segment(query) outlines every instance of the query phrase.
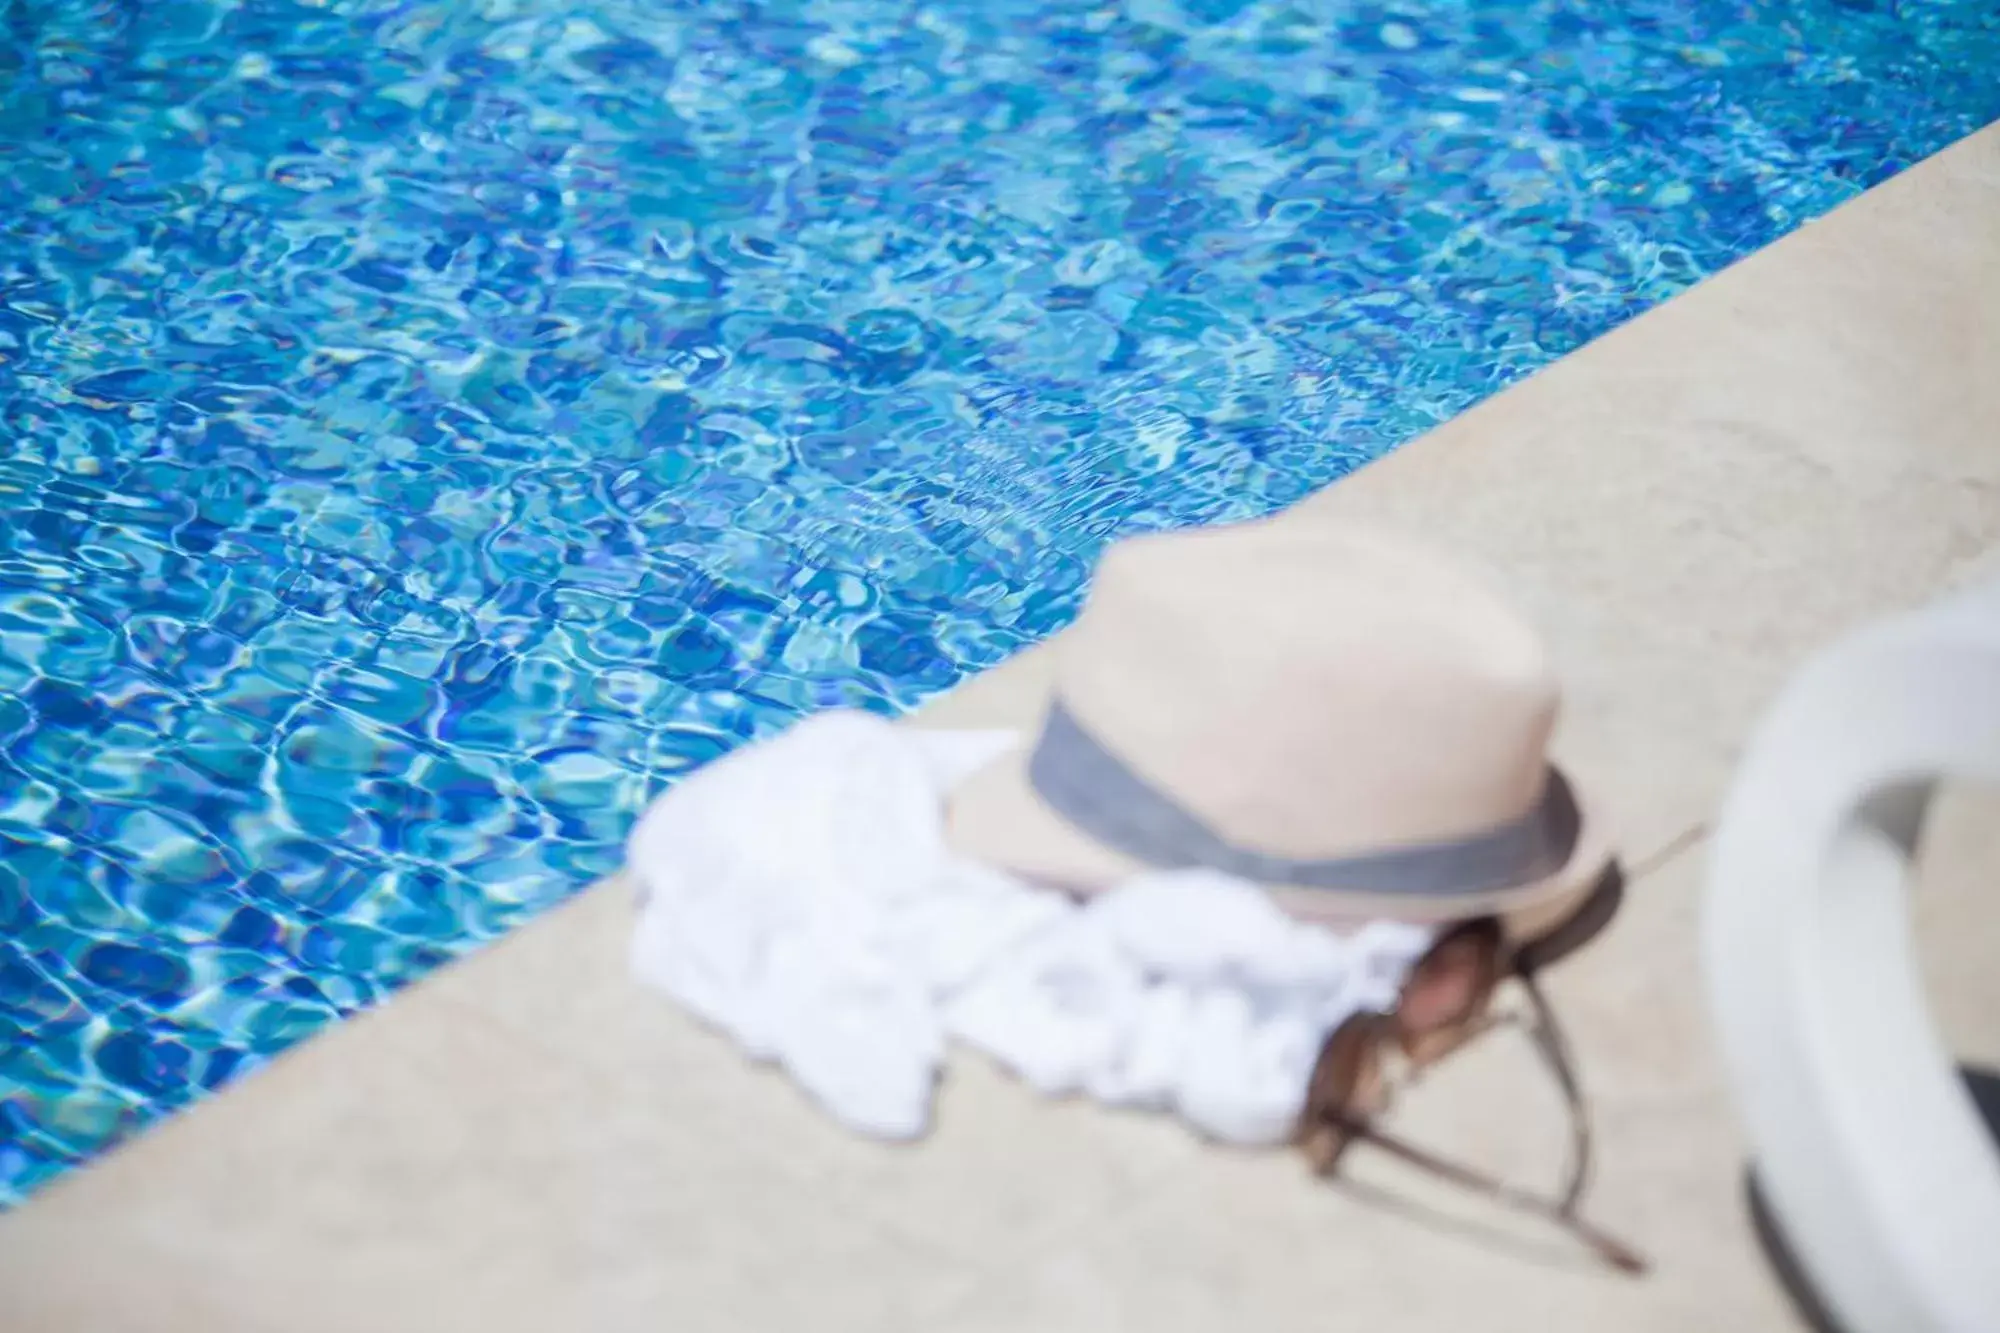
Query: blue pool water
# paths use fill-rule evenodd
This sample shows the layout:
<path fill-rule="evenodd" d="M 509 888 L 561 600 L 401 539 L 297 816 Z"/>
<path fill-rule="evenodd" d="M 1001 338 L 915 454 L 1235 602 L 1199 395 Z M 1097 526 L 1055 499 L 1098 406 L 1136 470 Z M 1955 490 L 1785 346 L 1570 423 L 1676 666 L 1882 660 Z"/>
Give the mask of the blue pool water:
<path fill-rule="evenodd" d="M 0 978 L 0 1204 L 611 869 L 634 810 L 673 775 L 818 706 L 902 707 L 1063 624 L 1095 552 L 1115 533 L 1258 514 L 1296 499 L 2000 114 L 2000 19 L 1991 0 L 1585 3 L 1581 0 L 1131 0 L 1127 3 L 663 0 L 0 0 Z"/>

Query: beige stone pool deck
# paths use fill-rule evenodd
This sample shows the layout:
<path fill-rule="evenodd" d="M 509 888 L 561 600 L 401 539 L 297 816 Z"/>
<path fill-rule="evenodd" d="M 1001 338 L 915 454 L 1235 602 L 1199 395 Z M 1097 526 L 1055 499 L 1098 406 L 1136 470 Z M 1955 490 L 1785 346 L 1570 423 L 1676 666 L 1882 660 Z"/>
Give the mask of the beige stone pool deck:
<path fill-rule="evenodd" d="M 0 1326 L 6 1333 L 741 1330 L 1413 1330 L 1783 1330 L 1796 1324 L 1751 1242 L 1740 1198 L 1741 1151 L 1703 1011 L 1695 941 L 1705 825 L 1758 710 L 1810 649 L 1867 616 L 1917 603 L 1990 563 L 2000 535 L 2000 130 L 1990 128 L 1301 505 L 1298 521 L 1393 518 L 1496 566 L 1550 636 L 1572 692 L 1559 746 L 1572 771 L 1603 793 L 1639 873 L 1614 931 L 1552 979 L 1597 1104 L 1602 1163 L 1592 1211 L 1657 1259 L 1643 1282 L 1603 1274 L 1555 1237 L 1370 1160 L 1345 1189 L 1314 1184 L 1288 1154 L 1248 1155 L 1201 1146 L 1167 1121 L 1040 1101 L 970 1058 L 952 1068 L 931 1141 L 891 1150 L 844 1137 L 790 1088 L 625 979 L 629 895 L 608 883 L 50 1189 L 0 1221 Z M 1983 895 L 2000 865 L 2000 798 L 1955 791 L 1939 816 L 1918 905 L 1943 1024 L 1961 1052 L 2000 1061 L 2000 914 Z M 1465 1056 L 1403 1109 L 1409 1134 L 1532 1173 L 1552 1168 L 1561 1119 L 1522 1044 L 1504 1034 Z M 1039 664 L 1031 652 L 934 707 L 939 720 L 1004 718 Z"/>

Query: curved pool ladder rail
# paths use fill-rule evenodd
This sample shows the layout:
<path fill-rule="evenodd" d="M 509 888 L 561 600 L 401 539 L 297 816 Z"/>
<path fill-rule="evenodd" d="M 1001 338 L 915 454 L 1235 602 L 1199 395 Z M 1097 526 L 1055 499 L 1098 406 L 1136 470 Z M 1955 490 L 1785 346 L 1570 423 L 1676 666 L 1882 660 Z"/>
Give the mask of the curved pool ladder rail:
<path fill-rule="evenodd" d="M 1909 873 L 1933 791 L 1949 778 L 2000 782 L 2000 579 L 1923 610 L 1876 623 L 1821 652 L 1787 685 L 1754 734 L 1717 822 L 1703 912 L 1704 960 L 1709 1001 L 1767 1205 L 1823 1305 L 1846 1333 L 1993 1333 L 2000 1328 L 2000 1155 L 1930 1018 L 1906 904 Z"/>

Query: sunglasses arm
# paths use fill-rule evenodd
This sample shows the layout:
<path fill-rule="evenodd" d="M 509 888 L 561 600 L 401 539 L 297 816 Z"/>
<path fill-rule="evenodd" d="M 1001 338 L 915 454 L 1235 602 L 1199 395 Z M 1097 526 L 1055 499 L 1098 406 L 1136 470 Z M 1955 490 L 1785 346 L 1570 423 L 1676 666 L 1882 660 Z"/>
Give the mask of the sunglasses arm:
<path fill-rule="evenodd" d="M 1335 1124 L 1353 1139 L 1367 1142 L 1417 1168 L 1483 1194 L 1502 1204 L 1559 1225 L 1581 1240 L 1606 1263 L 1624 1273 L 1642 1276 L 1649 1268 L 1647 1261 L 1633 1248 L 1578 1216 L 1571 1205 L 1552 1203 L 1487 1175 L 1438 1158 L 1364 1120 L 1336 1115 Z"/>

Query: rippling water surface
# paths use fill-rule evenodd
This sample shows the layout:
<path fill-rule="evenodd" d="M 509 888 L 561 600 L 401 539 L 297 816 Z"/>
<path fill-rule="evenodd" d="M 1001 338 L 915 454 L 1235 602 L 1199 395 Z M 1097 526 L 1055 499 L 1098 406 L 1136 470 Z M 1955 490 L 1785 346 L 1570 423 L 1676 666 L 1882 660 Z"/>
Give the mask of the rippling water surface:
<path fill-rule="evenodd" d="M 676 774 L 816 706 L 901 707 L 1062 624 L 1097 548 L 1115 533 L 1268 512 L 1350 469 L 2000 114 L 2000 25 L 1992 2 L 1223 1 L 669 3 L 665 0 L 0 0 L 0 1204 L 609 869 L 640 801 Z"/>

